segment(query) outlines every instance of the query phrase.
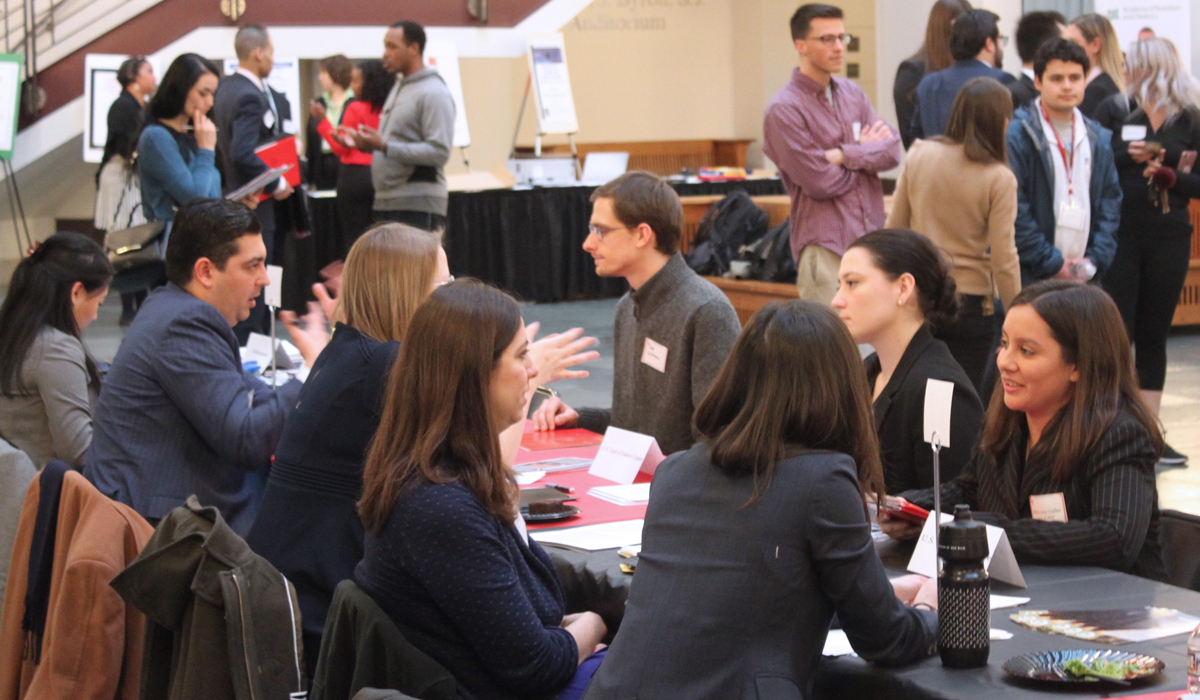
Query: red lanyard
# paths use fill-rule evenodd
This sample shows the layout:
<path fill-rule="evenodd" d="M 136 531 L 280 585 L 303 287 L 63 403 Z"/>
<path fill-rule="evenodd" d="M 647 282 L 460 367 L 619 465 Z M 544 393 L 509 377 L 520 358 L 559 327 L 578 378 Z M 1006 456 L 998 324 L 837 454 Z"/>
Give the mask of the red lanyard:
<path fill-rule="evenodd" d="M 1058 149 L 1063 160 L 1065 167 L 1069 190 L 1069 195 L 1073 196 L 1073 162 L 1075 151 L 1075 123 L 1074 116 L 1072 113 L 1071 128 L 1071 142 L 1072 148 L 1070 158 L 1068 159 L 1067 153 L 1056 128 L 1054 126 L 1043 103 L 1039 102 L 1042 114 L 1046 120 L 1055 136 Z"/>

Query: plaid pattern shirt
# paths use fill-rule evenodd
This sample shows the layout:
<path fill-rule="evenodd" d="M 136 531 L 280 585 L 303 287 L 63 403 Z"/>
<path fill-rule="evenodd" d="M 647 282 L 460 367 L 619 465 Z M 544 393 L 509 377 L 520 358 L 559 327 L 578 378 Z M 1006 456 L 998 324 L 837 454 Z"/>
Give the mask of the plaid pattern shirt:
<path fill-rule="evenodd" d="M 898 166 L 901 156 L 900 137 L 894 128 L 889 139 L 859 145 L 854 138 L 854 124 L 864 131 L 880 119 L 863 90 L 851 81 L 836 77 L 831 78 L 831 104 L 823 87 L 795 68 L 790 81 L 776 94 L 766 108 L 764 119 L 764 151 L 779 168 L 781 178 L 791 198 L 790 237 L 793 255 L 798 257 L 803 247 L 812 244 L 820 245 L 841 256 L 852 242 L 867 232 L 883 227 L 885 221 L 882 186 L 877 173 Z M 835 166 L 826 160 L 825 151 L 840 147 L 844 154 L 844 164 Z"/>

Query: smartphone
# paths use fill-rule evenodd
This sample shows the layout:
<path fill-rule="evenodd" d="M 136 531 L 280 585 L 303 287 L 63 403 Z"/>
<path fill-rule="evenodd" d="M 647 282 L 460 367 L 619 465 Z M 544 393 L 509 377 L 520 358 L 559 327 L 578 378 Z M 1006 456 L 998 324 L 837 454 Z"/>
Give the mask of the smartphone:
<path fill-rule="evenodd" d="M 884 507 L 884 511 L 891 517 L 904 520 L 918 524 L 924 524 L 929 517 L 929 511 L 906 501 L 902 507 L 897 507 L 888 505 Z"/>

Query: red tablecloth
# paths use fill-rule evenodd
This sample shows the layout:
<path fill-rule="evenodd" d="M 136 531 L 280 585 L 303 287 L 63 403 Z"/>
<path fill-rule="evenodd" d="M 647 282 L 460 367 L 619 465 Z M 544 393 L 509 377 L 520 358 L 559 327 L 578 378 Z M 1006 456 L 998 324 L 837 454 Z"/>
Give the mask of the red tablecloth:
<path fill-rule="evenodd" d="M 580 514 L 566 520 L 542 524 L 527 523 L 528 529 L 543 529 L 579 526 L 627 520 L 644 519 L 647 506 L 621 506 L 586 494 L 588 490 L 596 486 L 613 485 L 612 481 L 591 475 L 585 470 L 548 474 L 540 480 L 523 488 L 543 487 L 546 481 L 574 488 L 576 500 L 570 503 L 582 509 Z M 575 448 L 531 451 L 522 449 L 516 457 L 516 464 L 532 462 L 562 457 L 594 458 L 599 448 L 599 444 Z M 652 479 L 649 475 L 640 472 L 634 483 L 646 483 Z M 531 424 L 526 421 L 526 432 L 532 431 Z"/>

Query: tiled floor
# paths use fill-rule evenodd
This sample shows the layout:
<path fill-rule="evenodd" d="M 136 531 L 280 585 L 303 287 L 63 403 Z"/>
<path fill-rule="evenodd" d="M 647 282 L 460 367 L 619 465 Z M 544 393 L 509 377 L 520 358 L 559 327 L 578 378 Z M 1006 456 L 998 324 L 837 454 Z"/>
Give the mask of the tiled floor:
<path fill-rule="evenodd" d="M 1192 463 L 1186 468 L 1165 469 L 1161 467 L 1158 479 L 1161 507 L 1200 514 L 1200 329 L 1193 328 L 1174 332 L 1168 344 L 1169 364 L 1161 416 L 1169 441 L 1177 450 L 1192 457 Z M 524 306 L 526 323 L 542 322 L 542 333 L 558 332 L 580 325 L 599 340 L 600 359 L 587 365 L 591 376 L 581 379 L 560 381 L 554 385 L 567 403 L 576 406 L 609 406 L 611 399 L 612 371 L 612 327 L 615 299 Z M 83 333 L 86 343 L 97 359 L 110 360 L 115 353 L 123 332 L 116 323 L 120 313 L 119 299 L 114 293 L 101 309 L 99 318 Z"/>

